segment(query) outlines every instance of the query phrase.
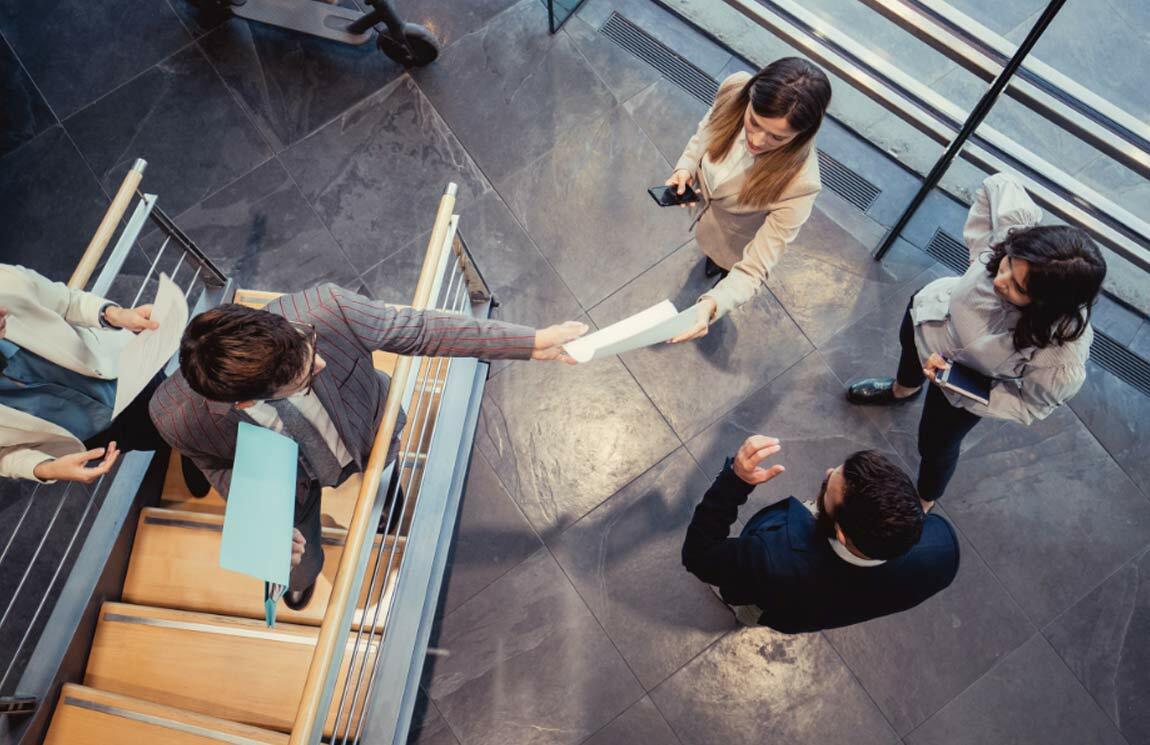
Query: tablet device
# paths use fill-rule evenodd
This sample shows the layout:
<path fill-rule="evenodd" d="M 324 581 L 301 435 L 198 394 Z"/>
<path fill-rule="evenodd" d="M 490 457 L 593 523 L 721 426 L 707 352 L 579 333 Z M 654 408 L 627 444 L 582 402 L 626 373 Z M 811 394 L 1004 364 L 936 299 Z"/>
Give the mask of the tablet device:
<path fill-rule="evenodd" d="M 938 383 L 943 388 L 957 393 L 985 405 L 989 405 L 989 401 L 992 379 L 966 366 L 949 360 L 950 367 L 937 376 Z"/>

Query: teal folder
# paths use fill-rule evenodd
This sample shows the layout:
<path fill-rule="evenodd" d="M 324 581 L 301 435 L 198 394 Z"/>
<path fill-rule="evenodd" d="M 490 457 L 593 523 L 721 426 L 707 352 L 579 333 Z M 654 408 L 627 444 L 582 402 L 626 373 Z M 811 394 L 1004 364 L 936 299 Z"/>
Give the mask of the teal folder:
<path fill-rule="evenodd" d="M 298 454 L 298 444 L 289 438 L 265 428 L 241 421 L 238 431 L 236 450 L 227 502 L 220 553 L 220 565 L 224 568 L 250 575 L 267 582 L 286 586 L 289 580 Z"/>

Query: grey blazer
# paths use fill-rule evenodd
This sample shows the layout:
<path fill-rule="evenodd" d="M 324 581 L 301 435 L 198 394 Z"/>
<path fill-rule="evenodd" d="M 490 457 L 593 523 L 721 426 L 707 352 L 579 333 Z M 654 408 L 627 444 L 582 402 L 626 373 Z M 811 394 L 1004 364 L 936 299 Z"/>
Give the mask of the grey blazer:
<path fill-rule="evenodd" d="M 1017 178 L 1008 174 L 996 174 L 986 179 L 977 194 L 964 227 L 964 238 L 970 252 L 971 266 L 963 276 L 943 278 L 930 283 L 915 296 L 911 312 L 916 332 L 916 346 L 923 362 L 933 353 L 943 354 L 999 380 L 992 388 L 989 407 L 951 392 L 944 392 L 951 404 L 981 416 L 1029 424 L 1046 417 L 1077 393 L 1086 378 L 1085 365 L 1094 335 L 1090 326 L 1079 339 L 1063 345 L 1015 350 L 1012 336 L 1020 310 L 996 296 L 985 263 L 985 255 L 1013 229 L 1037 225 L 1043 214 Z"/>
<path fill-rule="evenodd" d="M 330 283 L 283 297 L 271 302 L 265 309 L 293 321 L 315 325 L 318 348 L 328 367 L 315 378 L 314 391 L 335 425 L 357 468 L 361 470 L 367 461 L 383 413 L 391 378 L 373 368 L 372 351 L 381 350 L 403 355 L 442 356 L 472 356 L 487 359 L 529 359 L 534 347 L 535 331 L 527 327 L 445 313 L 399 308 L 355 294 Z M 166 442 L 192 459 L 222 496 L 228 495 L 239 421 L 258 424 L 230 402 L 211 402 L 193 391 L 179 371 L 159 386 L 150 404 L 150 415 Z M 297 481 L 297 502 L 304 502 L 311 480 L 308 464 L 301 458 Z M 402 413 L 395 432 L 397 437 L 406 419 Z"/>

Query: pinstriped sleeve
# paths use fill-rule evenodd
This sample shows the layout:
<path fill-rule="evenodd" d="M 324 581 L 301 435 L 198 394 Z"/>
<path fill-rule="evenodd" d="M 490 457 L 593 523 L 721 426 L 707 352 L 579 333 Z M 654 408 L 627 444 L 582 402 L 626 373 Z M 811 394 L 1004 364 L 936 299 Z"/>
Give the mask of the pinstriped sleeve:
<path fill-rule="evenodd" d="M 529 359 L 534 349 L 535 330 L 525 326 L 496 321 L 474 319 L 463 315 L 398 307 L 367 298 L 332 284 L 326 284 L 314 289 L 319 311 L 337 316 L 364 347 L 370 350 L 382 350 L 404 355 L 463 357 L 477 357 L 483 359 Z"/>

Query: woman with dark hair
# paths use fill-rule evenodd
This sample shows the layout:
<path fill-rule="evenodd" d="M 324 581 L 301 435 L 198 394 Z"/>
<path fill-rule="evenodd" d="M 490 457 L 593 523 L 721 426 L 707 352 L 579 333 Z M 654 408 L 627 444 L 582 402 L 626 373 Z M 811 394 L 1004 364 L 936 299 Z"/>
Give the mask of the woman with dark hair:
<path fill-rule="evenodd" d="M 699 299 L 697 326 L 671 341 L 683 341 L 706 335 L 708 324 L 750 299 L 765 283 L 767 276 L 808 218 L 821 185 L 814 139 L 831 98 L 831 86 L 823 70 L 802 59 L 791 57 L 775 61 L 752 76 L 744 71 L 730 76 L 721 84 L 712 105 L 684 150 L 666 184 L 681 193 L 691 184 L 701 196 L 692 225 L 700 248 L 706 256 L 705 271 L 708 277 L 722 277 L 716 286 Z"/>
<path fill-rule="evenodd" d="M 1064 226 L 1038 226 L 1042 214 L 1015 177 L 1001 173 L 984 180 L 963 228 L 972 263 L 964 276 L 943 278 L 930 283 L 912 298 L 900 330 L 902 353 L 896 378 L 869 378 L 850 384 L 846 396 L 852 403 L 890 405 L 912 400 L 927 380 L 933 381 L 954 361 L 992 379 L 988 405 L 934 385 L 930 386 L 919 426 L 918 447 L 921 458 L 917 487 L 927 508 L 942 495 L 956 467 L 963 438 L 984 416 L 1027 424 L 1043 419 L 1078 392 L 1085 379 L 1085 366 L 1093 336 L 1090 317 L 1106 273 L 1106 263 L 1092 239 L 1081 229 Z"/>

